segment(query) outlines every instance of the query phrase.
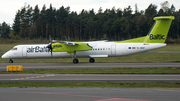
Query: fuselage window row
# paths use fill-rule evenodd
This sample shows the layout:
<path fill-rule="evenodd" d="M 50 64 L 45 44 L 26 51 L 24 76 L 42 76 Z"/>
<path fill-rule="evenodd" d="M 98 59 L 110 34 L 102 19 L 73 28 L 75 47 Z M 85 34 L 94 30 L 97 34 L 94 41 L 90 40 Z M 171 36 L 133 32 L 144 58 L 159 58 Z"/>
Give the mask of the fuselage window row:
<path fill-rule="evenodd" d="M 94 48 L 91 50 L 110 50 L 110 48 Z"/>

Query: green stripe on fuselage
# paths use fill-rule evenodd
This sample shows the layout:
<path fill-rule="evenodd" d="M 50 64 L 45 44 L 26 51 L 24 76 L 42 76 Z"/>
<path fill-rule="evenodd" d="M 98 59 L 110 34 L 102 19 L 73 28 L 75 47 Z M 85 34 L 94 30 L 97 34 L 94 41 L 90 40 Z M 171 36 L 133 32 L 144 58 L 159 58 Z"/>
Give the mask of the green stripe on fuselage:
<path fill-rule="evenodd" d="M 142 37 L 126 40 L 122 41 L 118 41 L 114 43 L 133 43 L 131 42 L 136 43 L 143 43 L 146 36 Z"/>

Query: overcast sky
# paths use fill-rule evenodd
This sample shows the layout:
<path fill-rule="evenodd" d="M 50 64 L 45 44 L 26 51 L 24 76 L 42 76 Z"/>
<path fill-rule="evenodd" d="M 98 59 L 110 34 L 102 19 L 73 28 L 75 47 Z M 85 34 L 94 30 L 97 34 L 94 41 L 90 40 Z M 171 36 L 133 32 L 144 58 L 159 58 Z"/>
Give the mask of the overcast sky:
<path fill-rule="evenodd" d="M 122 10 L 130 5 L 134 12 L 135 6 L 136 3 L 138 6 L 139 11 L 141 10 L 145 10 L 151 3 L 157 5 L 159 10 L 160 8 L 160 4 L 167 0 L 0 0 L 0 23 L 4 22 L 4 21 L 9 24 L 12 25 L 13 22 L 15 17 L 16 12 L 23 7 L 26 2 L 27 6 L 28 4 L 32 7 L 34 8 L 37 4 L 40 9 L 43 7 L 44 3 L 48 9 L 50 4 L 57 9 L 61 7 L 62 6 L 66 7 L 70 6 L 70 11 L 76 11 L 78 14 L 84 9 L 88 11 L 92 9 L 93 8 L 96 13 L 101 6 L 104 11 L 107 8 L 111 9 L 113 7 L 117 8 L 121 8 Z M 170 7 L 173 3 L 175 5 L 176 11 L 180 9 L 180 1 L 178 0 L 171 0 L 169 1 Z"/>

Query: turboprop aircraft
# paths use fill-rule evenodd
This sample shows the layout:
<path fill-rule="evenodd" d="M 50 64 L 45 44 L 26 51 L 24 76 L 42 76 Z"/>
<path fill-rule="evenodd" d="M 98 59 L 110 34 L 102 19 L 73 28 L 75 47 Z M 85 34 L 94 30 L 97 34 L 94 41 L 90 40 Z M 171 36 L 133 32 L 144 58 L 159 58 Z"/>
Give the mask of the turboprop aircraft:
<path fill-rule="evenodd" d="M 34 59 L 41 58 L 73 58 L 73 63 L 78 63 L 78 59 L 76 58 L 85 57 L 90 57 L 89 62 L 94 64 L 96 56 L 97 57 L 116 57 L 129 55 L 133 54 L 147 51 L 159 48 L 166 46 L 165 42 L 171 23 L 173 19 L 174 21 L 174 16 L 165 16 L 161 17 L 154 17 L 155 23 L 152 27 L 147 36 L 132 39 L 128 40 L 111 42 L 105 41 L 101 41 L 81 42 L 73 42 L 63 41 L 46 44 L 26 45 L 19 45 L 15 46 L 10 50 L 3 55 L 2 54 L 2 58 L 10 58 L 9 62 L 13 64 L 13 59 L 19 59 L 36 58 Z"/>

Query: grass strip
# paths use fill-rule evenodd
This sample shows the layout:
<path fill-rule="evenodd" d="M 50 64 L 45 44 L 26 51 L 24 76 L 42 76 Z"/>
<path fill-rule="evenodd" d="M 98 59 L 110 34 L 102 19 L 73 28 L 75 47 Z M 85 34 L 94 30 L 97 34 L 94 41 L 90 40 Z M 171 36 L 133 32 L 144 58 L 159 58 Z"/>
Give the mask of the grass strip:
<path fill-rule="evenodd" d="M 167 68 L 118 68 L 102 69 L 93 68 L 83 69 L 38 69 L 40 70 L 36 69 L 25 70 L 22 72 L 13 72 L 1 71 L 0 74 L 180 74 L 180 67 L 178 68 L 173 67 L 169 67 Z"/>
<path fill-rule="evenodd" d="M 0 87 L 7 88 L 5 87 L 10 87 L 27 88 L 34 87 L 38 88 L 39 86 L 39 88 L 44 87 L 51 87 L 68 88 L 180 88 L 180 83 L 163 82 L 0 82 Z"/>

